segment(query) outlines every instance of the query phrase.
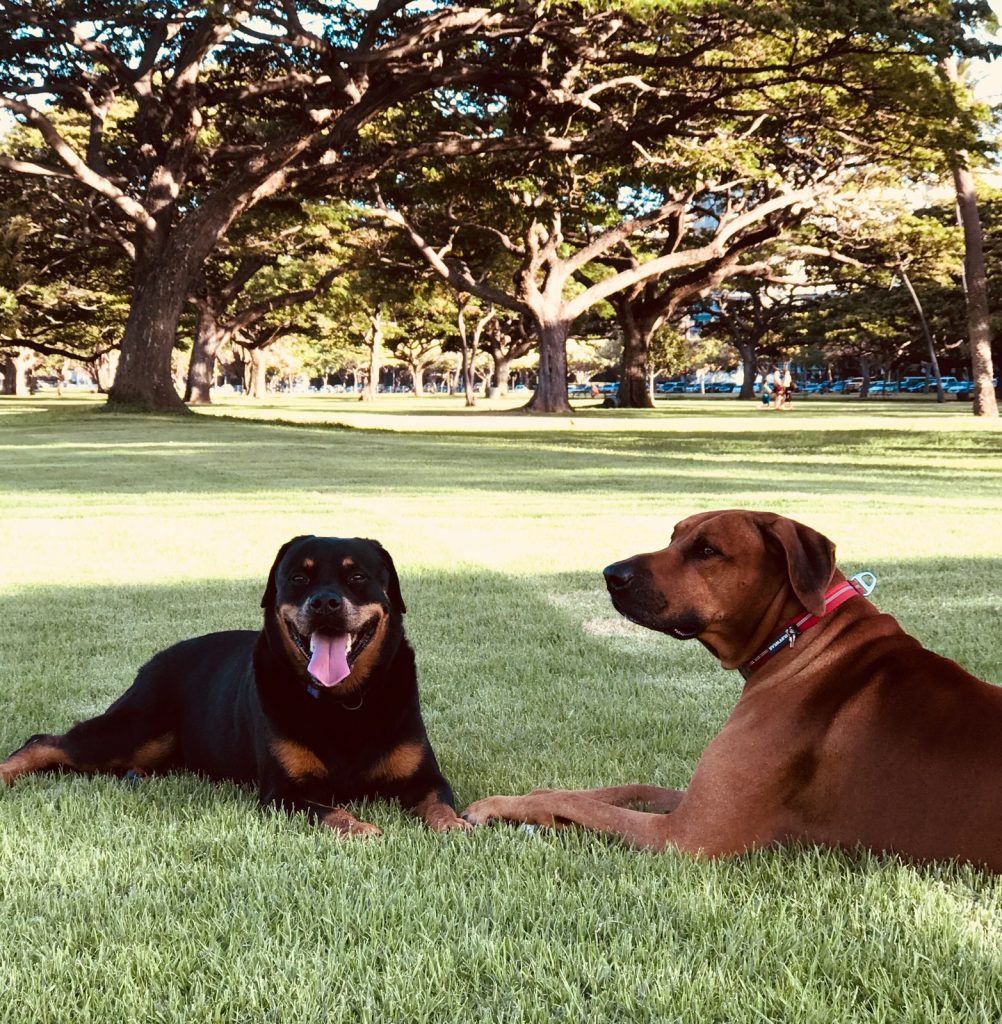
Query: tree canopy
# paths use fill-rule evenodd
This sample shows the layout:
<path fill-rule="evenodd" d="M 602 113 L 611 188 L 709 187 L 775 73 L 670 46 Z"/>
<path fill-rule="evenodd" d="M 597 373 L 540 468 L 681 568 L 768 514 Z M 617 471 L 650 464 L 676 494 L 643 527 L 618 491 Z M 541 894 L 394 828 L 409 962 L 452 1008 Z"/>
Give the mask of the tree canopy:
<path fill-rule="evenodd" d="M 732 277 L 772 273 L 770 259 L 832 196 L 863 187 L 877 172 L 905 183 L 943 174 L 986 151 L 977 108 L 940 72 L 944 61 L 985 50 L 975 31 L 990 15 L 985 3 L 862 1 L 835 6 L 804 0 L 735 4 L 728 0 L 455 3 L 241 0 L 191 6 L 168 0 L 52 4 L 38 0 L 0 0 L 0 107 L 16 125 L 0 142 L 0 199 L 25 231 L 2 285 L 4 328 L 13 339 L 41 343 L 33 309 L 69 327 L 82 355 L 92 357 L 109 333 L 92 317 L 81 332 L 54 291 L 54 261 L 31 251 L 60 225 L 70 241 L 73 289 L 117 295 L 101 306 L 121 355 L 110 401 L 147 408 L 178 409 L 171 357 L 185 331 L 217 343 L 255 311 L 272 330 L 332 286 L 339 257 L 380 230 L 361 215 L 364 204 L 408 241 L 411 266 L 429 268 L 451 290 L 507 311 L 539 346 L 539 380 L 532 407 L 547 412 L 567 408 L 567 338 L 590 317 L 605 317 L 622 344 L 619 372 L 624 402 L 644 405 L 655 335 L 684 304 L 704 299 Z M 346 211 L 311 250 L 292 226 L 307 208 Z M 433 337 L 438 298 L 429 294 L 406 318 L 412 346 L 427 327 Z M 189 372 L 189 390 L 205 396 L 213 356 Z M 297 246 L 300 272 L 276 279 L 284 245 Z M 396 281 L 384 265 L 385 299 L 374 306 L 383 325 Z M 27 212 L 18 209 L 18 189 L 34 197 Z"/>

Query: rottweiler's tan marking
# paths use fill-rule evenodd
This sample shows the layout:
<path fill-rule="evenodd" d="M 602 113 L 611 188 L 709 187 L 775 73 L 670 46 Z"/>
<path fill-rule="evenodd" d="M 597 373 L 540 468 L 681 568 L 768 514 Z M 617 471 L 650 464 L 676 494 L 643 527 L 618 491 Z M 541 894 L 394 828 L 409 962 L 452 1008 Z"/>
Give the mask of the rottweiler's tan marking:
<path fill-rule="evenodd" d="M 405 742 L 376 762 L 371 771 L 370 777 L 375 780 L 399 781 L 413 776 L 420 766 L 424 756 L 424 745 L 420 742 Z"/>
<path fill-rule="evenodd" d="M 327 768 L 317 755 L 307 747 L 288 739 L 276 738 L 270 744 L 270 749 L 290 779 L 298 782 L 308 778 L 322 779 L 328 775 Z"/>
<path fill-rule="evenodd" d="M 357 819 L 344 809 L 334 808 L 321 818 L 322 823 L 335 832 L 343 835 L 355 837 L 378 836 L 382 834 L 381 830 L 376 826 L 370 823 L 361 821 Z"/>
<path fill-rule="evenodd" d="M 62 749 L 53 742 L 56 738 L 39 737 L 13 754 L 0 765 L 0 779 L 9 786 L 22 775 L 35 772 L 49 771 L 60 768 L 67 768 L 73 770 L 78 767 Z"/>

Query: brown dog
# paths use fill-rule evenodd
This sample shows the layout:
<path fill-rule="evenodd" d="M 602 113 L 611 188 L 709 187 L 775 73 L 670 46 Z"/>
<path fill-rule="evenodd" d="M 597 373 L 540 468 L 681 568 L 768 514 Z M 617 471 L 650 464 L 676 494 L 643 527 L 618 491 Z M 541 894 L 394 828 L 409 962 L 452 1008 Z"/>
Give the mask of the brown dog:
<path fill-rule="evenodd" d="M 668 548 L 613 564 L 604 571 L 614 606 L 631 621 L 681 639 L 697 638 L 725 667 L 742 669 L 747 681 L 729 720 L 701 756 L 687 791 L 639 785 L 584 791 L 543 790 L 521 797 L 491 797 L 472 804 L 463 815 L 475 825 L 499 819 L 543 825 L 575 824 L 620 836 L 636 847 L 659 850 L 667 846 L 715 858 L 773 844 L 800 843 L 891 852 L 915 860 L 959 859 L 1002 872 L 1002 690 L 974 678 L 955 663 L 926 650 L 888 615 L 880 613 L 835 566 L 833 543 L 809 527 L 769 513 L 730 510 L 695 515 L 678 523 Z M 659 814 L 628 809 L 642 804 Z"/>

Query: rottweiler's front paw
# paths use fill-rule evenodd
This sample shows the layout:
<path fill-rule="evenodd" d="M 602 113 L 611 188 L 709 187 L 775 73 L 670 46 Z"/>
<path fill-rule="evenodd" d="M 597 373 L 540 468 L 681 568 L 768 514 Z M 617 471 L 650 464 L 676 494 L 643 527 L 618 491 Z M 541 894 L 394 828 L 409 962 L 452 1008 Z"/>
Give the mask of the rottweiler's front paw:
<path fill-rule="evenodd" d="M 451 818 L 439 820 L 429 826 L 433 831 L 444 833 L 455 831 L 472 831 L 474 827 L 472 823 L 457 815 L 453 814 Z"/>
<path fill-rule="evenodd" d="M 334 809 L 322 818 L 323 823 L 337 834 L 354 838 L 359 837 L 372 837 L 382 835 L 382 831 L 375 825 L 355 819 L 351 814 L 341 809 Z"/>

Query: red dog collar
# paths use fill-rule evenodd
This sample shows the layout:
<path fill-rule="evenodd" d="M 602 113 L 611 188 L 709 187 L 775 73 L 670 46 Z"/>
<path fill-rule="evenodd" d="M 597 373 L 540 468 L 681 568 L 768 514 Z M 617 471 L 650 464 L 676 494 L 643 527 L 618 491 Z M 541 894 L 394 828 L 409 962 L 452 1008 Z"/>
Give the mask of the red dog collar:
<path fill-rule="evenodd" d="M 793 646 L 797 638 L 842 604 L 857 596 L 867 596 L 872 593 L 876 585 L 876 577 L 873 573 L 864 571 L 857 574 L 850 579 L 836 584 L 827 591 L 824 598 L 825 606 L 821 615 L 807 613 L 789 622 L 780 635 L 754 657 L 738 669 L 746 680 L 753 671 L 786 646 Z"/>

